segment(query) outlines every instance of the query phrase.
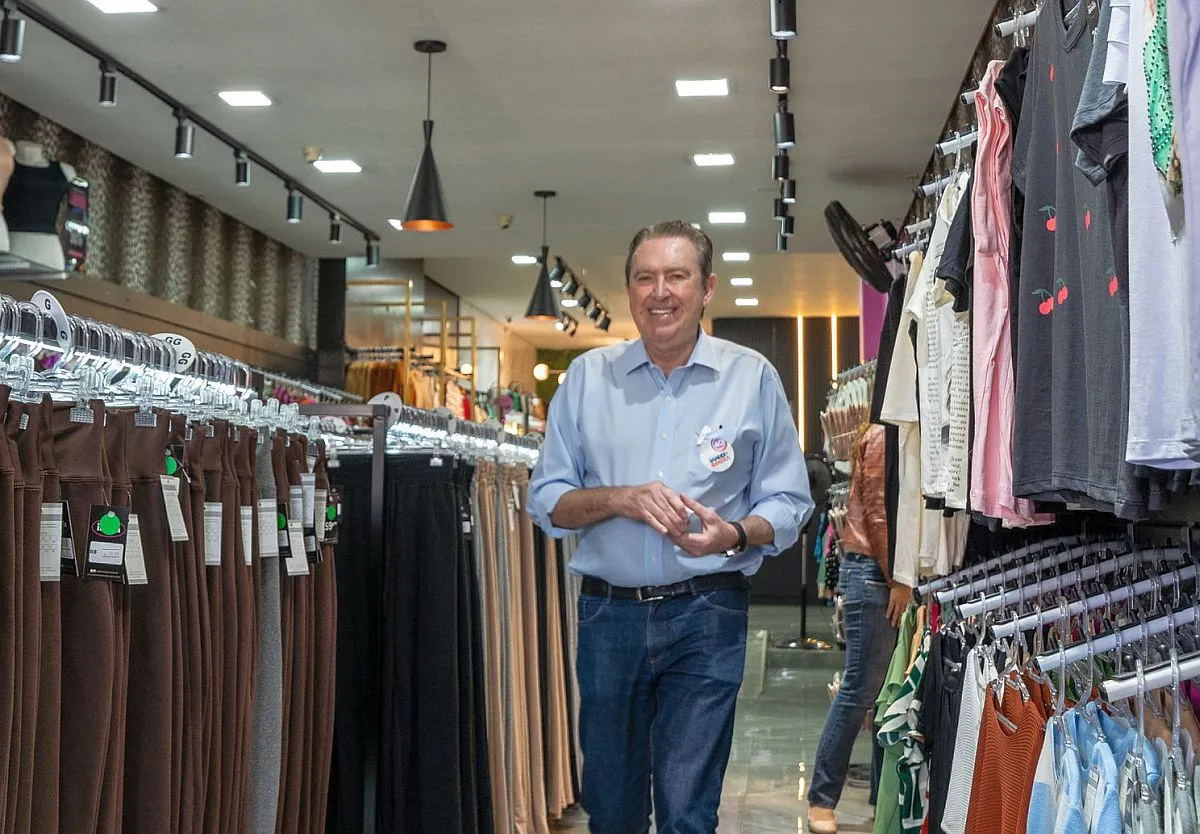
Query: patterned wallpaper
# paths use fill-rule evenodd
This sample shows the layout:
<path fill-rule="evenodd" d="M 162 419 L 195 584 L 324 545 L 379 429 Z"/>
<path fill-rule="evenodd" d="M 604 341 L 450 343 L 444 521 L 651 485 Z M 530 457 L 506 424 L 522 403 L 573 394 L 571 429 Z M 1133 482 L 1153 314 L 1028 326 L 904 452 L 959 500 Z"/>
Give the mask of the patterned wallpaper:
<path fill-rule="evenodd" d="M 46 148 L 50 158 L 74 165 L 90 187 L 87 276 L 109 281 L 313 348 L 316 344 L 317 261 L 288 248 L 12 100 L 0 94 L 0 136 L 37 141 Z"/>

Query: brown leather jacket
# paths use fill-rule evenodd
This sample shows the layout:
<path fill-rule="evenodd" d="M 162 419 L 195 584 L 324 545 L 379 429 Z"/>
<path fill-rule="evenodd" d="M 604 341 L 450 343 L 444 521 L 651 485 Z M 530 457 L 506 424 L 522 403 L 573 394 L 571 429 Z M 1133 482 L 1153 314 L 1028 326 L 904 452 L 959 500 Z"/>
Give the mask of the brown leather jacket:
<path fill-rule="evenodd" d="M 871 557 L 877 561 L 885 577 L 890 580 L 888 569 L 888 534 L 884 483 L 885 431 L 882 426 L 872 424 L 859 439 L 858 462 L 852 473 L 847 516 L 843 531 L 842 542 L 845 551 Z"/>

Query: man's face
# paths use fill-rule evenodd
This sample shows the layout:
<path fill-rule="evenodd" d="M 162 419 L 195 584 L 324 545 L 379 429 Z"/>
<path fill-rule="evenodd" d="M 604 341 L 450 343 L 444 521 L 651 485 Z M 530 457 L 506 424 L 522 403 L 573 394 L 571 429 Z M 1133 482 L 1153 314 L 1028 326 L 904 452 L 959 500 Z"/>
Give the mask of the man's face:
<path fill-rule="evenodd" d="M 716 284 L 715 276 L 701 276 L 698 253 L 691 241 L 676 236 L 647 239 L 638 247 L 631 262 L 630 278 L 627 292 L 631 313 L 639 333 L 648 348 L 670 349 L 687 343 L 695 336 L 704 309 L 712 299 Z"/>

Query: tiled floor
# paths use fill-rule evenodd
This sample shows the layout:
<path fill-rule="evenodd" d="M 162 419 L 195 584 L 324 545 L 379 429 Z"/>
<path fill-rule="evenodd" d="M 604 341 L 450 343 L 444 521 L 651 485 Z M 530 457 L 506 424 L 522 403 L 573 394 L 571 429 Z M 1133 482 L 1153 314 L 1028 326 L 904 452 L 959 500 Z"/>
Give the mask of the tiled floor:
<path fill-rule="evenodd" d="M 751 610 L 749 643 L 745 681 L 739 701 L 733 752 L 726 777 L 718 834 L 778 834 L 782 832 L 806 833 L 804 797 L 808 775 L 829 703 L 827 688 L 834 674 L 842 669 L 843 657 L 838 649 L 826 652 L 768 649 L 772 638 L 799 634 L 799 608 L 758 605 Z M 841 832 L 871 832 L 873 811 L 867 803 L 867 789 L 847 786 L 838 809 Z M 831 631 L 827 609 L 809 609 L 809 636 L 828 639 Z M 577 811 L 552 829 L 557 834 L 584 834 L 587 830 L 586 816 Z M 869 740 L 861 733 L 852 761 L 868 765 L 870 758 Z"/>

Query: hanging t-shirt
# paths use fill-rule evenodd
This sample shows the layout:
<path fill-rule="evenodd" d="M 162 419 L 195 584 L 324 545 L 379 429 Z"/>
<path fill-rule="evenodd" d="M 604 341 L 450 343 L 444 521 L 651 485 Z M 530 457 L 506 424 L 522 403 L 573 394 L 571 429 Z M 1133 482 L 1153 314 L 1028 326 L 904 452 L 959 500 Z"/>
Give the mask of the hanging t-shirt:
<path fill-rule="evenodd" d="M 1183 433 L 1189 440 L 1189 450 L 1196 459 L 1200 459 L 1200 358 L 1194 346 L 1200 345 L 1200 334 L 1193 329 L 1200 328 L 1200 242 L 1197 238 L 1197 217 L 1200 213 L 1200 99 L 1196 92 L 1200 87 L 1200 9 L 1193 0 L 1168 0 L 1167 9 L 1171 82 L 1176 111 L 1175 117 L 1176 141 L 1182 167 L 1183 197 L 1185 204 L 1190 207 L 1191 220 L 1188 224 L 1185 263 L 1187 294 L 1185 300 L 1185 319 L 1193 330 L 1188 333 L 1188 341 L 1193 351 L 1188 355 L 1187 386 L 1189 396 Z"/>
<path fill-rule="evenodd" d="M 1173 237 L 1167 202 L 1155 163 L 1151 132 L 1151 111 L 1146 72 L 1138 71 L 1145 59 L 1150 21 L 1145 1 L 1130 6 L 1130 76 L 1128 80 L 1128 187 L 1130 374 L 1127 461 L 1167 469 L 1191 469 L 1198 465 L 1189 457 L 1182 426 L 1196 418 L 1188 412 L 1191 397 L 1180 381 L 1188 378 L 1189 360 L 1197 347 L 1189 344 L 1187 314 L 1186 246 L 1182 238 Z M 1181 200 L 1171 195 L 1172 203 Z"/>
<path fill-rule="evenodd" d="M 1053 832 L 1057 815 L 1056 798 L 1059 792 L 1056 762 L 1056 728 L 1052 718 L 1047 723 L 1046 732 L 1036 766 L 1030 798 L 1026 830 L 1028 834 L 1042 834 L 1042 832 Z"/>
<path fill-rule="evenodd" d="M 942 831 L 946 834 L 965 834 L 979 734 L 979 730 L 988 683 L 995 677 L 995 671 L 990 661 L 976 648 L 972 648 L 968 653 L 964 662 L 960 707 L 953 762 L 942 821 Z"/>
<path fill-rule="evenodd" d="M 1022 115 L 1013 151 L 1013 184 L 1025 197 L 1020 279 L 1013 458 L 1015 494 L 1045 500 L 1102 505 L 1129 519 L 1144 516 L 1147 502 L 1123 456 L 1128 405 L 1128 322 L 1124 292 L 1113 292 L 1114 257 L 1104 190 L 1092 185 L 1076 167 L 1069 133 L 1082 90 L 1093 45 L 1083 2 L 1067 10 L 1064 0 L 1045 0 L 1033 39 Z"/>

